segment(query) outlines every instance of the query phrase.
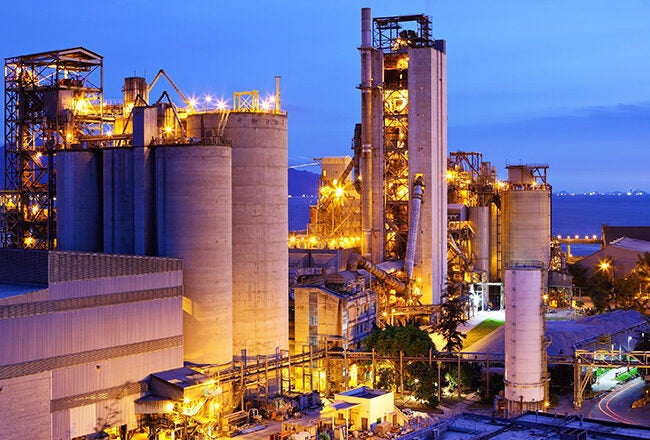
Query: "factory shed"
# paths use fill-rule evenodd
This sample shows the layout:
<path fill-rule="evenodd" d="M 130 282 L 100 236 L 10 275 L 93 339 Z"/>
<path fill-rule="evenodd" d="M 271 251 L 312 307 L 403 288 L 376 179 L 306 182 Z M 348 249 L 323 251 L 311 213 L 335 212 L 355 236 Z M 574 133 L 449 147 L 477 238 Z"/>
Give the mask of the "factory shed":
<path fill-rule="evenodd" d="M 604 246 L 608 246 L 614 240 L 624 237 L 650 242 L 650 226 L 612 226 L 603 224 L 602 227 L 602 238 Z"/>
<path fill-rule="evenodd" d="M 646 253 L 650 253 L 650 241 L 626 237 L 619 237 L 611 242 L 604 248 L 580 260 L 579 264 L 586 268 L 589 274 L 600 267 L 603 262 L 607 262 L 610 276 L 616 279 L 622 278 L 629 274 L 634 268 L 640 256 Z"/>
<path fill-rule="evenodd" d="M 633 349 L 637 339 L 641 337 L 640 332 L 648 332 L 648 324 L 642 313 L 632 310 L 618 310 L 600 315 L 586 316 L 576 320 L 558 321 L 546 321 L 546 336 L 551 342 L 547 349 L 547 353 L 552 356 L 567 355 L 572 355 L 575 349 L 593 349 L 598 346 L 599 342 L 607 340 L 609 344 L 613 345 L 614 349 L 626 351 Z M 613 348 L 608 345 L 607 349 Z"/>
<path fill-rule="evenodd" d="M 68 252 L 0 249 L 0 429 L 0 438 L 7 440 L 30 438 L 47 439 L 70 439 L 103 432 L 123 437 L 140 426 L 133 403 L 147 390 L 145 380 L 152 370 L 165 370 L 183 366 L 182 303 L 182 262 L 176 259 Z"/>

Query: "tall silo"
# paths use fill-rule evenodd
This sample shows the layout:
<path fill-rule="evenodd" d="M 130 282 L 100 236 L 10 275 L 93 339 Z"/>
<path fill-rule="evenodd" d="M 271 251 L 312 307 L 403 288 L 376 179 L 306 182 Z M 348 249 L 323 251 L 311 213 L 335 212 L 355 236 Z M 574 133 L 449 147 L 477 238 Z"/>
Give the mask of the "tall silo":
<path fill-rule="evenodd" d="M 544 408 L 546 359 L 544 353 L 543 280 L 544 265 L 540 262 L 515 262 L 508 263 L 504 271 L 504 284 L 506 300 L 504 337 L 505 345 L 505 396 L 509 415 L 515 415 L 528 410 L 536 410 Z"/>
<path fill-rule="evenodd" d="M 135 255 L 134 236 L 134 193 L 135 189 L 133 171 L 133 149 L 129 147 L 122 147 L 118 148 L 110 148 L 102 150 L 103 156 L 103 251 L 107 253 Z"/>
<path fill-rule="evenodd" d="M 59 250 L 69 250 L 89 252 L 97 252 L 102 251 L 101 202 L 101 180 L 102 176 L 101 163 L 101 151 L 93 150 L 63 150 L 57 153 L 56 167 L 57 183 L 57 198 L 56 202 L 57 216 L 57 246 Z"/>
<path fill-rule="evenodd" d="M 550 262 L 551 220 L 551 188 L 546 182 L 546 165 L 510 165 L 508 169 L 508 181 L 507 188 L 502 194 L 502 218 L 501 222 L 502 240 L 502 260 L 506 264 L 510 261 L 533 260 L 542 262 L 547 271 Z"/>
<path fill-rule="evenodd" d="M 245 349 L 247 356 L 274 354 L 277 349 L 283 350 L 288 349 L 288 200 L 287 165 L 288 143 L 286 114 L 273 112 L 230 112 L 224 135 L 232 144 L 232 203 L 233 324 L 233 351 L 235 355 L 242 354 Z"/>
<path fill-rule="evenodd" d="M 224 363 L 232 360 L 232 316 L 233 308 L 232 285 L 232 204 L 231 181 L 231 150 L 229 146 L 219 145 L 162 145 L 155 149 L 155 172 L 157 235 L 157 255 L 182 258 L 184 262 L 184 357 L 186 361 L 198 363 Z M 284 234 L 286 248 L 286 230 Z"/>

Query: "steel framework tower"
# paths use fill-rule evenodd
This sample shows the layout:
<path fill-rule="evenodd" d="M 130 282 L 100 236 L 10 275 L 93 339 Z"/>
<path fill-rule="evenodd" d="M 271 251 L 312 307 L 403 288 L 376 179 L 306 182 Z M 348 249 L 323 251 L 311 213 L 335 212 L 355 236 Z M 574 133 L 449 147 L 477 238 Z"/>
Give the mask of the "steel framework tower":
<path fill-rule="evenodd" d="M 362 11 L 362 84 L 362 127 L 361 134 L 362 220 L 364 254 L 375 264 L 387 260 L 402 260 L 411 252 L 412 273 L 409 277 L 410 303 L 427 305 L 438 304 L 447 279 L 447 188 L 446 178 L 447 158 L 446 135 L 446 52 L 445 41 L 432 39 L 431 19 L 425 14 L 374 18 L 369 29 L 370 11 L 365 7 Z M 420 192 L 416 198 L 416 185 Z"/>
<path fill-rule="evenodd" d="M 56 190 L 54 170 L 55 152 L 62 149 L 87 148 L 102 140 L 106 124 L 110 122 L 105 116 L 102 94 L 103 82 L 103 57 L 89 50 L 80 47 L 70 49 L 33 54 L 5 59 L 5 190 L 0 193 L 0 247 L 43 249 L 54 249 L 56 245 Z"/>

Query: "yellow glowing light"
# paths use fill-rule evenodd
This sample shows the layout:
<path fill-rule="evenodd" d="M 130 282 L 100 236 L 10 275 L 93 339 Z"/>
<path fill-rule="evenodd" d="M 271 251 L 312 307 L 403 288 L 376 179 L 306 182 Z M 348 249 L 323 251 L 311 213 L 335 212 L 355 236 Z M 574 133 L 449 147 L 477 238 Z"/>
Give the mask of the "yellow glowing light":
<path fill-rule="evenodd" d="M 73 135 L 71 133 L 67 133 L 66 135 L 66 139 L 67 141 L 71 141 L 73 139 Z"/>
<path fill-rule="evenodd" d="M 24 242 L 26 246 L 30 246 L 33 245 L 34 241 L 34 238 L 30 236 L 29 236 L 24 239 Z"/>
<path fill-rule="evenodd" d="M 226 101 L 222 100 L 218 100 L 220 101 L 217 101 L 217 109 L 220 110 L 225 110 L 227 108 Z"/>
<path fill-rule="evenodd" d="M 165 133 L 170 134 L 172 131 L 172 127 L 168 126 L 167 125 L 164 129 Z"/>
<path fill-rule="evenodd" d="M 196 106 L 198 102 L 196 98 L 191 98 L 190 97 L 189 102 L 190 107 L 196 107 Z"/>
<path fill-rule="evenodd" d="M 336 187 L 335 192 L 335 197 L 340 198 L 344 195 L 345 192 L 343 188 L 341 187 Z"/>
<path fill-rule="evenodd" d="M 168 412 L 172 412 L 174 409 L 174 404 L 172 402 L 168 402 L 165 406 L 165 410 Z"/>
<path fill-rule="evenodd" d="M 610 266 L 610 263 L 607 261 L 601 261 L 599 265 L 600 269 L 604 271 L 608 270 Z"/>
<path fill-rule="evenodd" d="M 309 240 L 311 244 L 316 244 L 317 242 L 317 240 L 315 236 L 310 237 L 310 240 Z"/>
<path fill-rule="evenodd" d="M 295 236 L 291 236 L 289 240 L 292 244 L 293 243 L 296 241 L 296 237 Z"/>
<path fill-rule="evenodd" d="M 111 130 L 107 130 L 106 133 L 106 135 L 110 137 L 111 135 L 112 137 L 112 132 Z"/>
<path fill-rule="evenodd" d="M 186 403 L 186 404 L 190 402 L 190 401 L 189 397 L 185 397 L 184 399 L 184 403 Z"/>

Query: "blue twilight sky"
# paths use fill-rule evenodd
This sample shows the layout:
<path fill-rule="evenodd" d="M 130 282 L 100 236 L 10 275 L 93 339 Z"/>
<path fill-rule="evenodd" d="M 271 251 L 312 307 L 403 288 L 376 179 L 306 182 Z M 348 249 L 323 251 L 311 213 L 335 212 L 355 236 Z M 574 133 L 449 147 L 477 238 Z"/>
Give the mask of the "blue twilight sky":
<path fill-rule="evenodd" d="M 256 89 L 264 96 L 273 92 L 275 74 L 282 77 L 282 105 L 289 114 L 289 164 L 309 163 L 315 157 L 349 154 L 354 125 L 359 119 L 360 95 L 356 87 L 359 82 L 360 7 L 372 7 L 373 17 L 424 13 L 432 17 L 434 38 L 447 40 L 449 151 L 478 151 L 498 168 L 499 177 L 505 177 L 505 164 L 549 163 L 549 180 L 554 189 L 581 192 L 637 189 L 650 190 L 650 0 L 556 0 L 372 1 L 340 0 L 318 1 L 274 0 L 223 1 L 215 0 L 113 0 L 74 2 L 23 0 L 3 3 L 0 58 L 83 45 L 104 56 L 104 87 L 106 99 L 121 99 L 122 78 L 139 74 L 151 81 L 158 69 L 164 68 L 186 95 L 201 98 L 207 94 L 232 100 L 232 92 Z M 152 93 L 155 98 L 166 88 L 162 80 Z"/>

